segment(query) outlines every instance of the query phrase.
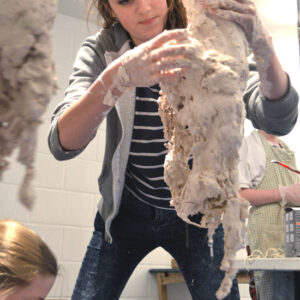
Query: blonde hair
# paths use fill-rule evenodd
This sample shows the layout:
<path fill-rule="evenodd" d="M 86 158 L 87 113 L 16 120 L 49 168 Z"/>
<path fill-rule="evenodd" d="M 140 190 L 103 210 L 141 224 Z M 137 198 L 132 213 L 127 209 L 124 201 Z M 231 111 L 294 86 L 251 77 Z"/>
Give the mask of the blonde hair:
<path fill-rule="evenodd" d="M 181 0 L 167 0 L 168 10 L 168 14 L 165 29 L 185 28 L 187 25 L 187 20 L 186 11 L 184 6 Z M 88 10 L 87 16 L 89 16 L 93 5 L 97 10 L 99 14 L 103 19 L 103 24 L 101 25 L 105 28 L 111 28 L 116 21 L 117 21 L 113 14 L 109 4 L 108 0 L 90 0 Z"/>
<path fill-rule="evenodd" d="M 10 293 L 15 291 L 17 288 L 25 286 L 31 283 L 36 277 L 40 275 L 44 276 L 48 275 L 57 276 L 58 272 L 58 267 L 57 262 L 52 252 L 37 234 L 20 223 L 12 220 L 0 220 L 0 292 Z"/>

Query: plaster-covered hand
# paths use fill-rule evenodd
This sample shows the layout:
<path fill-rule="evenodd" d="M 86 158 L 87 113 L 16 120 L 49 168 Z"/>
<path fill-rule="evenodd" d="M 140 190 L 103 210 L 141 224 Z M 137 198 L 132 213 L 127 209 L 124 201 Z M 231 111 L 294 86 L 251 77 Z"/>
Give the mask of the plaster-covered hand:
<path fill-rule="evenodd" d="M 172 82 L 176 81 L 186 67 L 191 65 L 189 46 L 184 42 L 187 38 L 187 30 L 183 29 L 175 29 L 177 30 L 165 31 L 149 41 L 142 44 L 128 51 L 114 63 L 121 63 L 117 74 L 118 84 L 123 87 L 137 87 L 150 86 L 160 82 Z"/>
<path fill-rule="evenodd" d="M 296 183 L 288 186 L 280 186 L 279 189 L 282 200 L 282 203 L 288 203 L 286 202 L 292 203 L 296 205 L 300 205 L 300 183 Z"/>
<path fill-rule="evenodd" d="M 272 48 L 270 38 L 267 32 L 258 16 L 254 1 L 246 0 L 199 0 L 203 7 L 208 10 L 211 14 L 215 15 L 227 20 L 232 21 L 240 25 L 244 31 L 245 35 L 250 47 L 254 52 L 258 51 L 263 47 L 268 47 Z"/>
<path fill-rule="evenodd" d="M 154 38 L 128 51 L 109 65 L 108 69 L 113 69 L 117 70 L 113 76 L 113 84 L 108 89 L 103 79 L 103 73 L 97 78 L 102 84 L 102 89 L 104 96 L 103 104 L 113 107 L 120 96 L 127 88 L 134 87 L 144 87 L 151 86 L 158 83 L 177 83 L 186 68 L 192 66 L 192 62 L 195 57 L 195 54 L 199 49 L 190 42 L 187 29 L 174 29 L 176 30 L 165 31 L 161 33 Z"/>

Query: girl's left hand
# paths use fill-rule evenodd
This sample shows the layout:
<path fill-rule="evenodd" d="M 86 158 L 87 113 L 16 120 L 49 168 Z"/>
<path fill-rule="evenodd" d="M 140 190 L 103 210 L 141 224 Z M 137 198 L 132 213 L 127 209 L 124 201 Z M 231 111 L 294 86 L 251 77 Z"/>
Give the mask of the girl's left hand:
<path fill-rule="evenodd" d="M 245 35 L 250 47 L 255 52 L 259 50 L 262 47 L 270 45 L 270 38 L 267 32 L 258 16 L 254 1 L 248 0 L 199 0 L 202 7 L 211 14 L 227 20 L 232 21 L 240 25 L 244 31 Z"/>
<path fill-rule="evenodd" d="M 249 45 L 253 52 L 260 78 L 260 90 L 264 96 L 270 100 L 277 100 L 287 93 L 289 86 L 288 78 L 281 65 L 274 50 L 271 37 L 269 35 L 258 16 L 256 8 L 253 0 L 197 0 L 203 8 L 210 14 L 236 23 L 242 27 Z"/>

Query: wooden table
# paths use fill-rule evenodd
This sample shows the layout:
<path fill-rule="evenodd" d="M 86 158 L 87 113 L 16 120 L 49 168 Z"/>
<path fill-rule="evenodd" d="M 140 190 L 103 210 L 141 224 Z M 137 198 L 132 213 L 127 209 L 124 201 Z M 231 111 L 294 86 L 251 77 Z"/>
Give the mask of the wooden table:
<path fill-rule="evenodd" d="M 150 269 L 149 272 L 155 274 L 156 274 L 158 290 L 159 298 L 159 300 L 168 300 L 167 291 L 167 285 L 172 284 L 185 282 L 180 270 L 177 268 L 162 268 L 160 269 Z"/>
<path fill-rule="evenodd" d="M 168 300 L 167 291 L 167 285 L 172 284 L 180 283 L 184 283 L 185 281 L 179 268 L 158 268 L 156 269 L 150 269 L 149 272 L 156 275 L 157 281 L 159 300 Z M 237 274 L 238 282 L 241 283 L 248 283 L 249 281 L 247 271 L 242 271 Z"/>
<path fill-rule="evenodd" d="M 239 284 L 246 283 L 246 285 L 249 281 L 247 270 L 257 270 L 280 271 L 290 271 L 295 272 L 295 300 L 300 300 L 300 256 L 295 258 L 259 258 L 251 261 L 243 259 L 236 259 L 236 267 L 238 268 L 237 279 Z M 159 300 L 168 300 L 167 291 L 167 285 L 172 284 L 181 283 L 185 282 L 180 270 L 177 268 L 159 268 L 155 269 L 150 269 L 149 272 L 156 275 L 158 288 Z"/>

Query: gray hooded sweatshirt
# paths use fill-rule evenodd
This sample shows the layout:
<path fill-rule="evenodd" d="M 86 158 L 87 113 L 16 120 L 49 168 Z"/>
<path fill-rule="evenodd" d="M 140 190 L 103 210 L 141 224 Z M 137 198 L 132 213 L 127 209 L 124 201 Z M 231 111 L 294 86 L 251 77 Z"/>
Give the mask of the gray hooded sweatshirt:
<path fill-rule="evenodd" d="M 73 68 L 73 72 L 70 78 L 69 85 L 65 93 L 65 99 L 56 108 L 53 114 L 48 140 L 49 147 L 51 152 L 57 160 L 65 160 L 73 158 L 82 152 L 87 145 L 81 149 L 70 151 L 64 150 L 60 143 L 57 124 L 60 115 L 82 96 L 107 66 L 114 60 L 130 49 L 130 40 L 128 34 L 117 22 L 112 28 L 102 30 L 98 33 L 87 38 L 78 52 Z M 125 175 L 132 135 L 135 105 L 135 88 L 127 90 L 119 99 L 117 103 L 107 116 L 106 137 L 106 145 L 102 171 L 98 179 L 99 188 L 101 196 L 98 207 L 99 212 L 105 223 L 105 235 L 107 241 L 112 242 L 110 230 L 111 223 L 117 214 L 119 210 L 125 179 Z M 250 76 L 243 97 L 247 113 L 247 118 L 251 120 L 254 127 L 262 129 L 268 133 L 280 136 L 289 133 L 295 125 L 298 113 L 297 108 L 298 96 L 294 88 L 290 86 L 285 96 L 277 101 L 269 101 L 259 92 L 259 79 L 254 60 L 249 59 Z"/>

